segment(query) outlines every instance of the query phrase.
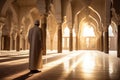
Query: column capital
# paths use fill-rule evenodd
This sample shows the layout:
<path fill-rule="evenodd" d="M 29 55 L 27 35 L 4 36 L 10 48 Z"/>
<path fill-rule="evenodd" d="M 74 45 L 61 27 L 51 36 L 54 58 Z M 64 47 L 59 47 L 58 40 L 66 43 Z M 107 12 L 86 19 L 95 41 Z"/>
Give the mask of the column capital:
<path fill-rule="evenodd" d="M 110 26 L 106 26 L 102 28 L 103 32 L 108 32 L 108 27 Z"/>
<path fill-rule="evenodd" d="M 61 29 L 63 28 L 61 26 L 63 25 L 60 23 L 56 24 L 58 25 L 58 30 Z"/>
<path fill-rule="evenodd" d="M 46 23 L 48 14 L 46 13 L 47 14 L 42 14 L 41 17 L 41 21 L 42 25 L 44 23 Z"/>

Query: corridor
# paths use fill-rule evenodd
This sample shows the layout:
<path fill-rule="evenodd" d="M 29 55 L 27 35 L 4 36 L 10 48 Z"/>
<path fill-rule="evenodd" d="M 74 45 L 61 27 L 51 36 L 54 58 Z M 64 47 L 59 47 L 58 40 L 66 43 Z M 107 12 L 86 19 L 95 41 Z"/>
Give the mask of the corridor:
<path fill-rule="evenodd" d="M 109 54 L 102 53 L 104 52 L 89 50 L 85 50 L 75 51 L 69 52 L 65 51 L 62 53 L 57 53 L 52 51 L 47 52 L 47 55 L 43 55 L 43 68 L 40 70 L 43 71 L 35 74 L 30 74 L 29 72 L 28 65 L 28 61 L 29 55 L 27 49 L 26 51 L 22 51 L 18 52 L 14 51 L 1 51 L 0 54 L 0 80 L 120 80 L 120 58 L 117 58 L 117 52 L 111 50 Z"/>

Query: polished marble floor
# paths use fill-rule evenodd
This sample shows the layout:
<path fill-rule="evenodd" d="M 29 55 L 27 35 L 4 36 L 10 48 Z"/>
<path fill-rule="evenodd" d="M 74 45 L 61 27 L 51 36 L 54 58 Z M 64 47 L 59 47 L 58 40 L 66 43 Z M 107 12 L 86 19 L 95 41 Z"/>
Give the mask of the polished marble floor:
<path fill-rule="evenodd" d="M 99 51 L 92 51 L 86 50 L 67 52 L 69 51 L 65 51 L 62 53 L 57 53 L 54 51 L 49 51 L 46 53 L 48 54 L 43 56 L 43 67 L 41 70 L 42 72 L 37 73 L 33 74 L 29 73 L 28 64 L 28 59 L 29 57 L 28 50 L 26 51 L 22 51 L 18 52 L 14 51 L 0 51 L 0 80 L 120 80 L 120 58 L 117 58 L 116 55 L 116 51 L 110 51 L 109 55 Z"/>

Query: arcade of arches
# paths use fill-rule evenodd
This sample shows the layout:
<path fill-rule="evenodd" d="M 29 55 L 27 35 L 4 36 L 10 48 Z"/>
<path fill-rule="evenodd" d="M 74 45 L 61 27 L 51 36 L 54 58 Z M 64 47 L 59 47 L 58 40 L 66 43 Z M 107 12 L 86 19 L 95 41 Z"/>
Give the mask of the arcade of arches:
<path fill-rule="evenodd" d="M 109 54 L 109 50 L 116 50 L 117 52 L 118 57 L 120 57 L 120 38 L 120 27 L 119 22 L 120 24 L 120 19 L 119 15 L 120 15 L 118 0 L 115 1 L 111 0 L 0 0 L 0 50 L 17 50 L 15 51 L 25 50 L 29 49 L 29 46 L 27 38 L 29 29 L 34 25 L 34 20 L 39 19 L 41 23 L 40 26 L 42 26 L 43 33 L 44 39 L 44 54 L 46 54 L 46 50 L 57 50 L 59 54 L 60 53 L 64 50 L 70 50 L 68 51 L 77 50 L 97 50 L 102 51 Z"/>

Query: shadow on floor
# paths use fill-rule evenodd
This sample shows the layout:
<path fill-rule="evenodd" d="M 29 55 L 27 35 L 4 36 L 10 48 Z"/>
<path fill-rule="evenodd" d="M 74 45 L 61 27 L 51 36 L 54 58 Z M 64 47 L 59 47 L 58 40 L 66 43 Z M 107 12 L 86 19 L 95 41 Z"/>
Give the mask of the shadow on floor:
<path fill-rule="evenodd" d="M 12 80 L 24 80 L 32 76 L 33 74 L 30 72 L 27 73 L 18 77 Z"/>

